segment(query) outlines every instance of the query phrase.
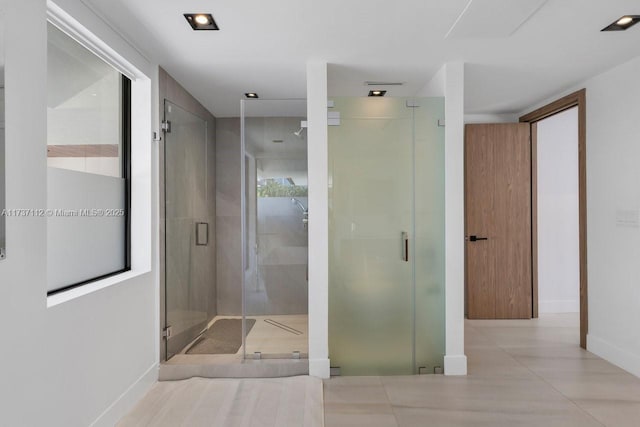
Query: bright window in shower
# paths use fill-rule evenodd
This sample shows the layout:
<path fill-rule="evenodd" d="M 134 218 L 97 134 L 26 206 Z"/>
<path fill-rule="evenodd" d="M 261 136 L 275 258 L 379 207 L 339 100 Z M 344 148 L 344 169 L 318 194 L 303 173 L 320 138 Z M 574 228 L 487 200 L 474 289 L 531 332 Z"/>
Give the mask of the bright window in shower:
<path fill-rule="evenodd" d="M 306 185 L 297 185 L 291 177 L 286 178 L 282 177 L 280 178 L 258 178 L 257 185 L 257 191 L 258 197 L 307 197 L 308 189 Z"/>

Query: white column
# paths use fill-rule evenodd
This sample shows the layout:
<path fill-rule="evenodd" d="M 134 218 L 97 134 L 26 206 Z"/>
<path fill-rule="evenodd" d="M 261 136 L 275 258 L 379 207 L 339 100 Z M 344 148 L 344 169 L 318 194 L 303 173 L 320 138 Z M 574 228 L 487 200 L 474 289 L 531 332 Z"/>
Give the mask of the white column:
<path fill-rule="evenodd" d="M 445 117 L 446 121 L 445 136 L 445 240 L 446 264 L 445 269 L 446 285 L 446 332 L 445 375 L 467 375 L 467 361 L 464 351 L 464 191 L 464 63 L 457 62 L 445 64 Z"/>
<path fill-rule="evenodd" d="M 308 61 L 307 66 L 308 173 L 309 205 L 309 226 L 308 230 L 309 246 L 309 316 L 309 367 L 310 375 L 325 378 L 329 378 L 328 337 L 328 145 L 327 100 L 327 64 L 323 61 Z"/>

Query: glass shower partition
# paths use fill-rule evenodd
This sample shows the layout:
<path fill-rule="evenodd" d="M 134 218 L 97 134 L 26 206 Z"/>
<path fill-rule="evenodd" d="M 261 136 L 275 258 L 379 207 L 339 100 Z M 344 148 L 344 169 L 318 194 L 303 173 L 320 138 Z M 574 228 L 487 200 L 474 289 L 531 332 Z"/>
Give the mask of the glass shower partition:
<path fill-rule="evenodd" d="M 444 100 L 440 98 L 332 98 L 334 105 L 332 111 L 340 113 L 340 125 L 329 127 L 329 348 L 332 367 L 339 369 L 341 375 L 401 375 L 438 372 L 443 365 L 444 345 L 444 128 L 438 125 L 444 118 Z"/>
<path fill-rule="evenodd" d="M 207 324 L 207 297 L 213 278 L 210 269 L 215 260 L 210 254 L 213 242 L 209 242 L 209 223 L 207 189 L 207 121 L 173 103 L 165 100 L 165 121 L 167 127 L 164 134 L 165 200 L 165 328 L 169 330 L 166 341 L 166 360 L 179 352 L 205 329 Z"/>
<path fill-rule="evenodd" d="M 307 275 L 308 245 L 307 228 L 308 214 L 307 191 L 307 159 L 306 100 L 244 100 L 241 105 L 242 113 L 241 121 L 243 197 L 242 221 L 243 229 L 243 350 L 245 358 L 306 358 L 307 352 L 308 279 Z"/>

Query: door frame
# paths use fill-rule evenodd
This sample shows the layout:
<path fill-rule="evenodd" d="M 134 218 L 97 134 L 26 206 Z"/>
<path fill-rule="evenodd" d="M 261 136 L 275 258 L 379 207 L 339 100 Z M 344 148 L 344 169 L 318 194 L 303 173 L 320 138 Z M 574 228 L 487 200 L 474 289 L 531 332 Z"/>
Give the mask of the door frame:
<path fill-rule="evenodd" d="M 586 350 L 586 338 L 588 331 L 588 291 L 587 268 L 587 196 L 586 187 L 587 183 L 586 164 L 586 89 L 583 88 L 520 117 L 518 122 L 530 123 L 531 127 L 532 149 L 531 160 L 532 204 L 532 291 L 533 317 L 538 317 L 538 280 L 537 273 L 538 269 L 537 250 L 537 161 L 536 157 L 537 139 L 537 122 L 561 112 L 576 107 L 578 108 L 578 187 L 579 209 L 579 241 L 580 313 L 580 347 Z"/>

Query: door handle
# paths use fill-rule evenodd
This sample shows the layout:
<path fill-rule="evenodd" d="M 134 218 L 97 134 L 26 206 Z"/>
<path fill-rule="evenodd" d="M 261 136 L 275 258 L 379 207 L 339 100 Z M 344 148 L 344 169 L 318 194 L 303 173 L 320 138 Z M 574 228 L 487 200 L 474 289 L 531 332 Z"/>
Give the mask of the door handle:
<path fill-rule="evenodd" d="M 483 240 L 488 240 L 488 238 L 486 237 L 478 237 L 475 235 L 471 235 L 468 240 L 472 242 Z"/>
<path fill-rule="evenodd" d="M 402 257 L 403 261 L 408 262 L 409 260 L 409 239 L 408 234 L 407 232 L 403 232 L 401 233 L 402 241 L 403 255 Z"/>
<path fill-rule="evenodd" d="M 209 224 L 202 222 L 196 222 L 196 246 L 207 246 L 209 242 Z"/>

